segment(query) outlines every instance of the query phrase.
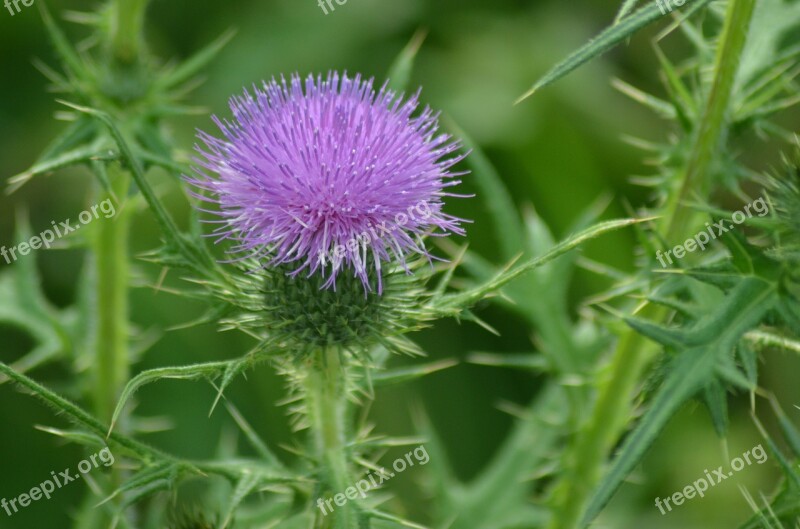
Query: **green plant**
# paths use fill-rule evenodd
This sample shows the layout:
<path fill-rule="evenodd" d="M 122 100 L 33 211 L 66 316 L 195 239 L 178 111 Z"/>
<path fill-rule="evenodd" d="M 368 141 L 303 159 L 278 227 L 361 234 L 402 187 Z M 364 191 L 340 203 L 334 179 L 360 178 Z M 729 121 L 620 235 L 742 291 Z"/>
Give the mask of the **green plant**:
<path fill-rule="evenodd" d="M 80 529 L 191 527 L 283 528 L 430 527 L 457 529 L 578 528 L 593 522 L 675 413 L 691 399 L 704 402 L 719 436 L 728 434 L 728 392 L 749 392 L 755 404 L 762 351 L 771 347 L 800 351 L 800 185 L 797 158 L 788 156 L 782 170 L 762 176 L 737 157 L 739 141 L 757 135 L 793 151 L 797 142 L 773 117 L 800 101 L 795 77 L 800 47 L 784 39 L 800 21 L 799 4 L 773 0 L 696 0 L 675 16 L 663 39 L 683 34 L 692 52 L 678 62 L 654 43 L 666 95 L 663 99 L 617 80 L 616 87 L 671 123 L 671 138 L 663 143 L 641 142 L 657 162 L 649 203 L 629 219 L 600 221 L 607 203 L 600 201 L 577 220 L 562 243 L 532 208 L 521 211 L 486 154 L 451 120 L 447 127 L 470 154 L 453 160 L 467 167 L 492 218 L 499 253 L 491 259 L 444 239 L 440 245 L 451 260 L 433 265 L 424 259 L 405 259 L 405 249 L 425 247 L 422 237 L 353 264 L 356 273 L 328 276 L 295 274 L 290 262 L 271 263 L 269 256 L 293 254 L 277 243 L 249 245 L 257 224 L 235 224 L 241 212 L 220 198 L 229 238 L 255 252 L 228 264 L 209 247 L 199 210 L 176 222 L 147 173 L 157 167 L 176 177 L 163 185 L 182 187 L 194 169 L 255 177 L 226 157 L 224 145 L 208 138 L 207 164 L 181 158 L 164 128 L 165 120 L 196 111 L 183 102 L 198 75 L 233 35 L 229 32 L 177 67 L 161 67 L 143 41 L 146 0 L 111 0 L 96 12 L 72 16 L 91 26 L 96 44 L 90 52 L 76 50 L 41 3 L 42 16 L 61 63 L 60 71 L 40 64 L 73 121 L 28 170 L 8 181 L 12 191 L 39 175 L 70 166 L 85 166 L 94 177 L 93 201 L 113 200 L 119 212 L 112 221 L 92 224 L 75 243 L 84 244 L 91 259 L 81 272 L 80 301 L 67 309 L 54 308 L 40 290 L 32 257 L 0 275 L 0 321 L 24 329 L 37 342 L 33 350 L 10 366 L 0 362 L 0 373 L 74 423 L 74 429 L 49 431 L 93 449 L 107 444 L 125 465 L 117 465 L 95 483 L 98 498 L 87 496 L 75 518 Z M 396 367 L 398 355 L 426 356 L 410 335 L 444 318 L 476 323 L 491 331 L 476 306 L 487 300 L 513 312 L 538 334 L 534 352 L 511 355 L 477 352 L 468 361 L 489 368 L 514 368 L 547 378 L 543 388 L 517 420 L 512 432 L 478 476 L 467 482 L 457 479 L 435 425 L 420 411 L 413 438 L 375 434 L 366 412 L 378 388 L 408 382 L 453 365 L 419 360 L 410 367 Z M 295 458 L 279 457 L 270 441 L 261 439 L 231 401 L 223 404 L 257 457 L 247 459 L 228 447 L 216 459 L 196 461 L 139 442 L 139 421 L 128 405 L 142 386 L 169 379 L 209 381 L 217 392 L 214 410 L 235 379 L 267 361 L 275 365 L 286 383 L 285 405 L 296 431 Z M 169 291 L 202 303 L 208 311 L 200 322 L 243 333 L 254 342 L 249 352 L 237 358 L 133 372 L 147 337 L 134 341 L 128 306 L 132 263 L 145 264 L 151 283 L 160 285 L 159 271 L 178 271 L 181 281 Z M 420 526 L 378 492 L 324 513 L 318 501 L 342 494 L 379 466 L 386 449 L 423 443 L 430 456 L 427 485 L 432 504 L 431 517 Z M 800 512 L 800 435 L 775 402 L 772 408 L 791 452 L 788 457 L 756 419 L 785 478 L 765 506 L 750 498 L 755 514 L 743 527 L 792 527 Z M 519 103 L 666 15 L 654 4 L 626 0 L 614 24 L 539 80 Z M 749 219 L 747 230 L 725 230 L 712 248 L 676 261 L 669 273 L 660 273 L 657 255 L 734 216 L 727 199 L 749 202 L 762 191 L 769 200 L 770 213 Z M 641 253 L 632 273 L 589 261 L 572 251 L 585 242 L 627 226 L 635 230 Z M 133 260 L 128 245 L 134 211 L 142 204 L 157 222 L 164 245 Z M 601 273 L 611 285 L 573 315 L 567 300 L 572 276 L 577 266 Z M 57 361 L 80 374 L 68 392 L 79 405 L 31 378 L 28 371 Z M 406 91 L 423 36 L 418 35 L 400 54 L 388 74 L 393 91 Z M 194 205 L 215 201 L 219 180 L 189 179 L 196 187 L 187 194 Z M 196 496 L 203 509 L 182 505 L 173 496 L 199 480 L 206 486 Z M 20 218 L 17 242 L 31 240 L 30 227 Z M 337 125 L 346 129 L 348 117 L 333 112 Z M 243 198 L 264 190 L 244 188 Z"/>

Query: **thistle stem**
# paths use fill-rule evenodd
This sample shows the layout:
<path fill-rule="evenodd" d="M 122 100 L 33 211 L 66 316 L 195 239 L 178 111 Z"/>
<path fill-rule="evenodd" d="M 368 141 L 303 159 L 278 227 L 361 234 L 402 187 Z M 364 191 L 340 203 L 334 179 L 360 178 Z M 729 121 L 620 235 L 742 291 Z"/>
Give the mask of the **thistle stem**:
<path fill-rule="evenodd" d="M 129 336 L 128 281 L 129 274 L 128 251 L 128 241 L 130 226 L 130 218 L 127 211 L 121 211 L 117 203 L 114 217 L 96 219 L 93 226 L 96 230 L 91 243 L 96 284 L 94 289 L 95 321 L 94 345 L 95 363 L 92 373 L 93 381 L 95 416 L 103 423 L 110 423 L 117 400 L 129 378 L 130 355 L 128 341 Z M 129 175 L 120 169 L 111 174 L 116 196 L 125 196 Z M 120 485 L 122 474 L 116 465 L 111 470 L 109 477 L 112 490 Z M 108 200 L 115 204 L 115 199 L 103 190 L 98 195 L 96 205 Z M 98 526 L 112 521 L 98 519 Z M 125 423 L 122 419 L 119 426 L 124 429 Z"/>
<path fill-rule="evenodd" d="M 554 503 L 555 514 L 549 529 L 573 529 L 577 528 L 589 495 L 598 481 L 607 457 L 622 434 L 633 411 L 632 398 L 642 373 L 652 357 L 658 352 L 656 346 L 629 328 L 619 340 L 612 361 L 609 378 L 600 386 L 597 400 L 586 428 L 576 438 L 570 449 L 570 458 L 562 481 L 557 485 Z M 739 66 L 756 0 L 730 0 L 715 63 L 715 77 L 696 134 L 689 160 L 680 184 L 668 199 L 663 232 L 668 243 L 680 241 L 696 224 L 697 214 L 686 202 L 693 195 L 705 198 L 712 183 L 709 177 L 717 153 L 724 143 L 728 128 L 727 116 Z M 641 309 L 640 316 L 650 319 L 662 320 L 668 314 L 662 308 L 645 304 Z"/>
<path fill-rule="evenodd" d="M 145 10 L 148 0 L 115 0 L 112 4 L 111 31 L 111 41 L 113 57 L 122 64 L 133 64 L 139 56 L 140 52 Z"/>
<path fill-rule="evenodd" d="M 128 259 L 129 216 L 116 205 L 115 217 L 96 219 L 95 224 L 96 231 L 92 243 L 93 257 L 97 276 L 95 293 L 96 317 L 96 329 L 94 349 L 96 357 L 94 395 L 96 416 L 105 422 L 110 422 L 118 397 L 129 377 L 129 355 L 128 340 L 129 330 L 128 285 L 129 270 Z M 127 187 L 128 175 L 120 171 L 113 176 L 114 185 L 121 193 Z M 107 192 L 100 192 L 96 204 L 106 200 L 115 201 Z"/>
<path fill-rule="evenodd" d="M 320 485 L 318 490 L 319 498 L 325 501 L 353 486 L 354 480 L 350 471 L 347 429 L 348 406 L 346 386 L 346 366 L 342 364 L 339 349 L 329 347 L 318 351 L 310 363 L 306 381 L 306 394 L 313 448 L 318 460 Z M 335 506 L 332 513 L 326 506 L 317 517 L 318 523 L 314 525 L 319 529 L 333 527 L 357 527 L 356 508 L 351 501 L 342 506 Z"/>
<path fill-rule="evenodd" d="M 756 0 L 730 0 L 720 43 L 717 52 L 715 70 L 715 78 L 698 128 L 695 132 L 696 136 L 690 156 L 678 192 L 673 194 L 667 204 L 665 233 L 666 241 L 671 244 L 679 242 L 693 226 L 697 213 L 687 202 L 693 194 L 702 197 L 707 196 L 708 190 L 712 183 L 710 178 L 717 152 L 724 146 L 728 130 L 727 114 L 729 110 L 741 58 L 744 50 Z"/>

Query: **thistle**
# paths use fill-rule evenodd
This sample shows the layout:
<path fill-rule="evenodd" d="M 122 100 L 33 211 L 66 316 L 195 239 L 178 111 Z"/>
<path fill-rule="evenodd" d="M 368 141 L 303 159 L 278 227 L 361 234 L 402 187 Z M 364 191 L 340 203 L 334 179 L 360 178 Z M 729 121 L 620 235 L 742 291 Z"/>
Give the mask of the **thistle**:
<path fill-rule="evenodd" d="M 322 288 L 335 287 L 338 274 L 346 272 L 359 279 L 366 291 L 374 288 L 367 270 L 374 267 L 378 293 L 383 289 L 382 271 L 394 261 L 408 270 L 408 255 L 431 257 L 422 238 L 427 235 L 465 234 L 459 218 L 443 213 L 443 197 L 454 194 L 445 191 L 460 183 L 450 169 L 465 156 L 453 155 L 461 146 L 448 135 L 438 133 L 437 115 L 428 107 L 416 116 L 419 92 L 406 100 L 387 89 L 386 83 L 376 94 L 372 81 L 331 72 L 326 78 L 309 76 L 303 84 L 299 76 L 273 81 L 229 101 L 234 122 L 213 118 L 225 137 L 221 140 L 201 131 L 198 136 L 203 145 L 197 147 L 195 175 L 186 179 L 200 191 L 197 196 L 219 207 L 215 237 L 234 241 L 230 254 L 264 260 L 265 266 L 292 265 L 291 276 L 319 274 L 326 278 Z"/>
<path fill-rule="evenodd" d="M 638 180 L 652 185 L 647 219 L 596 222 L 604 208 L 594 208 L 575 223 L 563 243 L 532 209 L 522 212 L 487 157 L 452 123 L 441 133 L 438 114 L 420 103 L 420 91 L 403 96 L 421 39 L 414 38 L 392 67 L 387 84 L 339 73 L 268 81 L 230 99 L 231 118 L 213 117 L 219 133 L 198 132 L 194 158 L 184 163 L 160 124 L 165 117 L 191 110 L 178 104 L 198 70 L 227 39 L 227 35 L 179 67 L 160 67 L 141 40 L 146 0 L 112 0 L 97 13 L 70 15 L 95 27 L 96 50 L 74 49 L 45 9 L 43 17 L 65 71 L 42 68 L 64 96 L 74 123 L 28 171 L 11 179 L 12 188 L 63 166 L 86 165 L 97 180 L 94 195 L 146 203 L 161 230 L 163 245 L 144 256 L 162 271 L 137 266 L 137 277 L 149 277 L 158 290 L 196 298 L 210 306 L 199 322 L 245 333 L 255 344 L 237 358 L 154 368 L 129 377 L 137 357 L 130 341 L 128 224 L 109 224 L 88 242 L 97 259 L 80 277 L 82 297 L 93 301 L 62 309 L 45 301 L 33 258 L 0 272 L 0 322 L 26 330 L 38 346 L 11 366 L 0 362 L 0 383 L 9 379 L 68 418 L 77 428 L 46 430 L 80 444 L 110 446 L 125 464 L 97 477 L 75 518 L 77 528 L 358 529 L 420 526 L 376 483 L 374 495 L 355 494 L 365 472 L 382 468 L 388 450 L 423 443 L 432 460 L 424 475 L 431 500 L 425 526 L 457 529 L 582 528 L 593 522 L 675 415 L 689 400 L 704 402 L 719 436 L 729 434 L 728 395 L 735 391 L 749 392 L 754 407 L 764 346 L 800 351 L 800 185 L 796 159 L 785 173 L 760 179 L 773 212 L 723 236 L 667 274 L 652 274 L 652 259 L 640 259 L 636 271 L 620 271 L 587 258 L 555 260 L 584 242 L 635 224 L 642 257 L 689 237 L 708 220 L 732 216 L 719 201 L 724 193 L 749 199 L 757 171 L 744 164 L 734 143 L 744 132 L 792 138 L 770 117 L 800 101 L 796 80 L 799 49 L 785 38 L 800 19 L 800 4 L 780 1 L 728 0 L 724 13 L 710 0 L 668 4 L 624 0 L 617 21 L 534 84 L 531 95 L 673 11 L 696 52 L 677 66 L 657 48 L 668 99 L 617 81 L 617 87 L 674 123 L 666 142 L 634 141 L 655 153 L 656 174 Z M 471 481 L 460 481 L 434 426 L 419 415 L 417 437 L 385 437 L 372 425 L 369 404 L 384 386 L 410 381 L 458 363 L 450 360 L 396 366 L 397 353 L 424 357 L 412 333 L 444 317 L 484 324 L 472 307 L 491 297 L 535 332 L 534 351 L 527 354 L 468 353 L 470 363 L 529 371 L 540 387 L 527 409 L 514 409 L 514 430 Z M 262 439 L 228 394 L 225 408 L 243 436 L 224 435 L 212 460 L 176 456 L 137 440 L 154 424 L 125 407 L 141 387 L 161 380 L 205 380 L 213 386 L 217 404 L 238 375 L 268 360 L 288 388 L 280 400 L 294 428 L 290 458 L 276 456 L 271 439 Z M 772 403 L 791 451 L 791 461 L 766 437 L 785 477 L 783 486 L 745 526 L 789 527 L 800 510 L 800 434 Z M 494 260 L 453 244 L 468 222 L 444 211 L 467 169 L 491 215 L 498 248 Z M 187 229 L 181 229 L 155 191 L 146 172 L 157 166 L 183 178 L 194 201 Z M 577 312 L 570 306 L 572 271 L 578 265 L 611 278 L 609 289 L 586 300 Z M 24 372 L 57 362 L 85 376 L 62 386 L 82 402 L 76 405 L 34 380 Z M 17 245 L 35 239 L 24 221 L 18 228 Z M 436 236 L 448 259 L 437 258 L 429 243 Z M 242 410 L 264 417 L 263 401 Z M 227 255 L 211 253 L 209 239 L 219 242 Z M 183 513 L 179 504 L 203 506 Z M 252 449 L 241 456 L 239 441 Z M 180 282 L 165 275 L 179 270 Z"/>

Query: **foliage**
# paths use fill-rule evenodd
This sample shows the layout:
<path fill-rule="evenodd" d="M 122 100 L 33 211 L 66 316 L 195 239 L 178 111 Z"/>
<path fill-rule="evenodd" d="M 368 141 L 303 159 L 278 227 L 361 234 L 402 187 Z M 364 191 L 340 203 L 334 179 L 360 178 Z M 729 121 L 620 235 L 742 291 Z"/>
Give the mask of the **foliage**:
<path fill-rule="evenodd" d="M 649 192 L 648 204 L 629 219 L 601 220 L 610 200 L 602 197 L 572 224 L 562 242 L 532 207 L 519 208 L 488 153 L 451 119 L 447 126 L 471 153 L 463 161 L 491 218 L 498 251 L 493 259 L 445 240 L 439 244 L 450 260 L 434 264 L 424 260 L 385 270 L 383 293 L 365 292 L 360 281 L 344 276 L 336 290 L 324 290 L 321 278 L 290 277 L 283 267 L 266 267 L 252 259 L 224 264 L 207 241 L 201 212 L 177 220 L 159 193 L 160 186 L 184 186 L 179 178 L 153 185 L 153 168 L 175 176 L 189 173 L 164 125 L 167 120 L 197 111 L 183 102 L 198 76 L 234 35 L 227 33 L 179 65 L 164 67 L 150 54 L 142 38 L 146 1 L 112 0 L 96 12 L 71 15 L 92 27 L 94 47 L 87 51 L 72 44 L 42 3 L 41 14 L 61 67 L 38 66 L 57 89 L 71 123 L 27 170 L 7 181 L 11 192 L 49 172 L 79 165 L 92 174 L 94 199 L 113 198 L 122 214 L 112 222 L 67 238 L 63 246 L 85 249 L 90 258 L 81 271 L 79 298 L 73 306 L 57 309 L 42 292 L 35 259 L 21 261 L 0 274 L 0 322 L 21 329 L 35 342 L 31 351 L 10 365 L 0 362 L 0 374 L 69 420 L 75 429 L 46 431 L 92 449 L 107 445 L 126 463 L 97 479 L 93 492 L 76 515 L 75 528 L 135 527 L 338 528 L 432 527 L 453 529 L 576 528 L 592 524 L 682 407 L 695 400 L 707 407 L 714 431 L 723 439 L 729 431 L 728 395 L 741 392 L 760 399 L 759 372 L 770 347 L 800 352 L 800 145 L 778 116 L 800 101 L 795 75 L 800 47 L 786 38 L 800 22 L 800 4 L 773 0 L 694 1 L 659 39 L 685 37 L 691 53 L 678 61 L 653 42 L 665 95 L 651 94 L 618 80 L 614 86 L 670 123 L 670 134 L 658 141 L 633 140 L 650 151 L 656 174 L 635 179 Z M 459 477 L 437 425 L 422 409 L 414 409 L 417 431 L 408 437 L 377 434 L 367 412 L 379 388 L 407 383 L 455 365 L 454 361 L 427 361 L 415 334 L 443 319 L 475 323 L 494 333 L 480 312 L 490 302 L 513 314 L 537 335 L 530 350 L 517 354 L 474 352 L 467 361 L 484 369 L 514 369 L 546 382 L 527 407 L 514 410 L 514 428 L 487 464 L 470 480 Z M 136 364 L 153 340 L 133 327 L 127 310 L 131 262 L 143 270 L 149 284 L 160 290 L 167 271 L 177 271 L 181 281 L 165 290 L 203 305 L 205 314 L 189 326 L 211 323 L 221 331 L 236 331 L 252 341 L 248 353 L 229 359 L 139 370 Z M 223 404 L 255 456 L 245 456 L 222 438 L 217 458 L 197 460 L 158 449 L 138 440 L 145 430 L 132 405 L 141 387 L 166 380 L 207 380 L 217 392 L 212 411 Z M 421 444 L 431 453 L 424 489 L 431 501 L 430 517 L 417 523 L 383 489 L 322 515 L 317 502 L 343 492 L 381 465 L 387 450 Z M 774 493 L 746 496 L 755 513 L 742 529 L 793 527 L 800 515 L 800 433 L 774 399 L 769 402 L 788 451 L 769 433 L 753 403 L 754 419 L 783 477 Z M 280 456 L 273 441 L 262 439 L 225 394 L 236 379 L 269 361 L 285 380 L 285 407 L 294 428 L 293 458 Z M 542 77 L 520 102 L 663 18 L 658 5 L 625 0 L 614 23 Z M 721 229 L 710 247 L 659 271 L 658 254 L 732 219 L 731 197 L 750 204 L 761 193 L 770 213 L 751 218 L 746 228 Z M 625 227 L 635 232 L 640 250 L 634 271 L 624 271 L 579 256 L 577 247 Z M 129 256 L 130 212 L 143 205 L 158 224 L 162 245 L 141 256 Z M 739 141 L 759 136 L 787 151 L 782 168 L 766 175 L 746 164 Z M 424 34 L 420 31 L 399 54 L 388 74 L 393 90 L 408 90 Z M 577 269 L 596 271 L 609 286 L 572 312 L 568 300 Z M 75 375 L 71 386 L 57 392 L 32 378 L 30 370 L 57 364 Z M 29 240 L 32 233 L 23 214 L 19 216 L 17 242 Z M 203 487 L 191 493 L 200 510 L 176 499 L 200 481 Z"/>

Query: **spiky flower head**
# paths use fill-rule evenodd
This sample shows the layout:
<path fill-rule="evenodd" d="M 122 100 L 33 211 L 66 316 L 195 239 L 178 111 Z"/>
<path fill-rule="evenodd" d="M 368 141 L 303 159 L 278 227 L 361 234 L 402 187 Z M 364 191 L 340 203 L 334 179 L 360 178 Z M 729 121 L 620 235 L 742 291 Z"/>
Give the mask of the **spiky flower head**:
<path fill-rule="evenodd" d="M 272 81 L 230 100 L 233 121 L 213 118 L 225 137 L 221 139 L 200 131 L 194 176 L 187 179 L 197 188 L 199 197 L 218 206 L 217 237 L 235 242 L 228 251 L 243 259 L 255 257 L 266 267 L 291 266 L 291 275 L 320 275 L 323 288 L 335 287 L 339 273 L 358 279 L 365 289 L 382 291 L 382 271 L 389 262 L 405 267 L 412 256 L 430 257 L 422 237 L 429 235 L 463 234 L 462 219 L 443 213 L 443 197 L 456 196 L 446 190 L 460 183 L 451 169 L 464 155 L 455 154 L 461 145 L 438 130 L 438 115 L 427 107 L 417 114 L 419 92 L 406 100 L 385 86 L 376 92 L 372 81 L 331 72 L 326 78 L 309 76 L 304 82 L 295 74 L 290 80 Z M 370 280 L 369 269 L 374 269 L 377 282 Z"/>

